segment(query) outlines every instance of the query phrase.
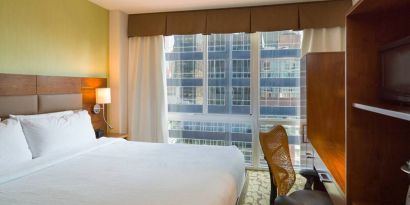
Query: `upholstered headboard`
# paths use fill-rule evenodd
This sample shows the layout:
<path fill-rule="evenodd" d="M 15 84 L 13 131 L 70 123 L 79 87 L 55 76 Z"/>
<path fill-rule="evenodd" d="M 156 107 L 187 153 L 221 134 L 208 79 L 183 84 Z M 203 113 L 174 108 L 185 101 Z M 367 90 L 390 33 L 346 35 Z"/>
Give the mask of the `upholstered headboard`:
<path fill-rule="evenodd" d="M 17 115 L 21 115 L 45 113 L 62 111 L 67 110 L 79 110 L 83 108 L 82 103 L 82 94 L 81 93 L 77 94 L 66 94 L 44 95 L 34 95 L 12 96 L 0 96 L 0 117 L 5 118 L 11 114 Z"/>
<path fill-rule="evenodd" d="M 102 113 L 98 114 L 91 113 L 92 106 L 95 104 L 95 88 L 106 87 L 107 82 L 105 78 L 94 78 L 64 77 L 43 76 L 29 75 L 0 74 L 0 117 L 5 118 L 9 116 L 9 114 L 22 115 L 36 114 L 69 110 L 77 110 L 81 109 L 88 110 L 92 118 L 92 122 L 95 129 L 100 128 L 105 129 L 106 127 L 102 117 Z"/>

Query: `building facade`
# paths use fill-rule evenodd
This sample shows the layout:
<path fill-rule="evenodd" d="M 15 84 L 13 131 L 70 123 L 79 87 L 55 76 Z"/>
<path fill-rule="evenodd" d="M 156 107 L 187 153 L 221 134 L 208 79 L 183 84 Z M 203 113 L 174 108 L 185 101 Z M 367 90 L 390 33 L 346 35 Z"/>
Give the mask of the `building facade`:
<path fill-rule="evenodd" d="M 238 33 L 234 34 L 188 35 L 166 37 L 165 42 L 167 78 L 168 106 L 170 117 L 169 125 L 170 143 L 206 144 L 211 145 L 235 145 L 244 153 L 246 163 L 252 164 L 255 145 L 253 145 L 255 134 L 255 116 L 252 110 L 252 106 L 258 106 L 258 131 L 268 129 L 275 124 L 285 124 L 289 135 L 289 143 L 294 144 L 300 144 L 300 53 L 301 33 L 292 31 L 258 33 L 258 73 L 252 66 L 253 59 L 252 54 L 251 34 Z M 251 95 L 255 90 L 254 86 L 258 86 L 258 95 Z M 258 85 L 252 84 L 254 78 L 258 79 Z"/>

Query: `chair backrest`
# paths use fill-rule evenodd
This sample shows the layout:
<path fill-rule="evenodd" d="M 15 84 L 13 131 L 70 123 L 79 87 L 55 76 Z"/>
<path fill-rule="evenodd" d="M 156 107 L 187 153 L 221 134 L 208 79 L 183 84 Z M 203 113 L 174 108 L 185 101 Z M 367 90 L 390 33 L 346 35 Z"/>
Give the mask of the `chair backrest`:
<path fill-rule="evenodd" d="M 282 125 L 278 125 L 266 133 L 260 133 L 259 137 L 261 146 L 264 154 L 265 159 L 267 162 L 271 173 L 271 178 L 276 186 L 277 188 L 277 193 L 279 196 L 283 196 L 287 194 L 292 187 L 296 180 L 296 176 L 291 160 L 289 149 L 288 141 L 288 137 L 286 131 Z"/>

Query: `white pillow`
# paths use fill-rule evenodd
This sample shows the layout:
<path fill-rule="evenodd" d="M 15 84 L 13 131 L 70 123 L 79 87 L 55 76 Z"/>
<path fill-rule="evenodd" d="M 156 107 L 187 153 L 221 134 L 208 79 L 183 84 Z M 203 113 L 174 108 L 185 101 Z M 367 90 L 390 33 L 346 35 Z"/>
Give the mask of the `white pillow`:
<path fill-rule="evenodd" d="M 95 134 L 91 122 L 91 118 L 86 110 L 59 117 L 53 117 L 30 119 L 21 119 L 20 121 L 29 146 L 33 156 L 33 158 L 44 156 L 51 155 L 57 152 L 66 151 L 84 146 L 91 143 L 95 142 L 96 140 Z"/>
<path fill-rule="evenodd" d="M 0 168 L 6 167 L 20 163 L 26 161 L 32 160 L 32 156 L 21 126 L 19 121 L 12 119 L 8 119 L 0 123 Z"/>
<path fill-rule="evenodd" d="M 22 119 L 35 119 L 39 118 L 54 117 L 61 117 L 69 114 L 73 114 L 75 112 L 71 110 L 67 111 L 57 112 L 41 114 L 29 115 L 10 115 L 9 114 L 10 118 L 21 120 Z"/>

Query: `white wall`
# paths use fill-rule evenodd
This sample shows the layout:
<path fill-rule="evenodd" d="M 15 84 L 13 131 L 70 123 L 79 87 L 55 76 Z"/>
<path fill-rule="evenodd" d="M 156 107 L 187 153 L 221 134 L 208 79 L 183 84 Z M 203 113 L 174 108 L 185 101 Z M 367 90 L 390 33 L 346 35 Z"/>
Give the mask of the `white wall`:
<path fill-rule="evenodd" d="M 113 127 L 113 130 L 109 130 L 110 132 L 127 133 L 127 85 L 128 56 L 128 38 L 127 33 L 128 15 L 120 11 L 110 11 L 109 16 L 109 83 L 111 90 L 112 102 L 109 106 L 109 121 Z"/>

